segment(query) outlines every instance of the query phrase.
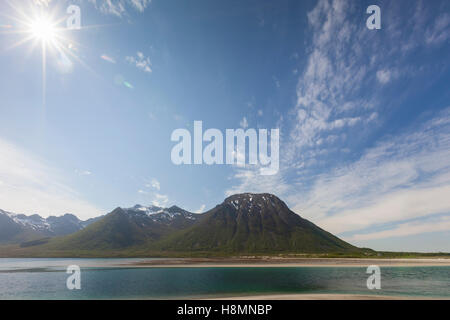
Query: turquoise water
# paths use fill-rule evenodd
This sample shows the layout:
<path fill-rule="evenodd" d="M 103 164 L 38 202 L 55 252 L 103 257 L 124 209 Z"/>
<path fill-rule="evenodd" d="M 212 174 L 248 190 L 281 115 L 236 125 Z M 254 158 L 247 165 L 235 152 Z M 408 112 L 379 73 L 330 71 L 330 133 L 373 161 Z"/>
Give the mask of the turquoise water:
<path fill-rule="evenodd" d="M 381 290 L 368 290 L 366 286 L 367 277 L 366 268 L 356 267 L 289 267 L 269 268 L 263 267 L 253 268 L 249 267 L 215 268 L 138 268 L 122 267 L 128 263 L 139 261 L 139 259 L 0 259 L 0 299 L 114 299 L 167 298 L 190 298 L 220 296 L 231 296 L 261 294 L 296 293 L 344 293 L 407 296 L 450 297 L 450 267 L 381 267 Z M 65 272 L 67 266 L 72 264 L 79 265 L 81 269 L 81 290 L 67 290 L 66 280 L 69 275 Z"/>

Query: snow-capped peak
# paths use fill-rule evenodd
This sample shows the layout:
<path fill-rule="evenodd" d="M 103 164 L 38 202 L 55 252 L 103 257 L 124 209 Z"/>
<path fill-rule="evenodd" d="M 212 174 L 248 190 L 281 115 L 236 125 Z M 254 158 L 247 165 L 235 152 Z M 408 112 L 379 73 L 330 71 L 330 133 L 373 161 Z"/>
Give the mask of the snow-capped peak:
<path fill-rule="evenodd" d="M 169 208 L 164 208 L 152 205 L 150 206 L 135 205 L 135 206 L 130 208 L 124 209 L 128 214 L 135 215 L 144 215 L 151 218 L 152 221 L 160 221 L 158 222 L 167 221 L 172 221 L 177 217 L 181 216 L 187 219 L 194 220 L 196 219 L 196 215 L 186 211 L 176 206 L 173 206 Z"/>

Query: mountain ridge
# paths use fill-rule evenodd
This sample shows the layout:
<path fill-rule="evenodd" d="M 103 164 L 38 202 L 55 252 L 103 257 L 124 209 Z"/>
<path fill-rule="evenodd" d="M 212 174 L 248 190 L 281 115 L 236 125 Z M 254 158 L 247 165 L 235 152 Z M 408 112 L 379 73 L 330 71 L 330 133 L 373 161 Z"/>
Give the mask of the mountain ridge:
<path fill-rule="evenodd" d="M 192 213 L 177 206 L 172 206 L 168 208 L 138 205 L 128 208 L 117 208 L 81 229 L 71 234 L 45 238 L 21 243 L 21 247 L 28 248 L 29 252 L 33 250 L 45 252 L 57 252 L 62 255 L 71 252 L 89 254 L 95 252 L 112 252 L 116 254 L 134 252 L 140 255 L 156 253 L 173 254 L 178 253 L 182 255 L 202 253 L 221 254 L 298 253 L 357 252 L 361 250 L 324 230 L 290 210 L 283 201 L 274 195 L 267 193 L 243 193 L 230 196 L 213 208 L 201 214 Z"/>
<path fill-rule="evenodd" d="M 82 221 L 75 215 L 70 213 L 66 213 L 60 216 L 51 216 L 44 218 L 37 214 L 27 215 L 14 213 L 3 210 L 0 209 L 0 243 L 15 243 L 25 241 L 30 241 L 45 237 L 51 237 L 71 234 L 84 228 L 93 222 L 101 218 L 103 216 L 100 216 Z"/>

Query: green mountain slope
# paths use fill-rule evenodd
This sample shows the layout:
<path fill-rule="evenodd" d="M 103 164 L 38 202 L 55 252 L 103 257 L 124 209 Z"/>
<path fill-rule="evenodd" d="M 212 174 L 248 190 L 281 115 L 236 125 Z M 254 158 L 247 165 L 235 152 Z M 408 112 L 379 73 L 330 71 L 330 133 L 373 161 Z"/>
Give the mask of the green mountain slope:
<path fill-rule="evenodd" d="M 196 251 L 216 251 L 234 253 L 260 253 L 291 252 L 312 253 L 357 251 L 359 249 L 345 242 L 325 231 L 291 211 L 282 200 L 271 194 L 239 194 L 227 198 L 224 202 L 213 209 L 205 213 L 203 218 L 192 227 L 172 235 L 156 244 L 155 248 L 165 251 L 191 252 Z"/>
<path fill-rule="evenodd" d="M 191 213 L 174 206 L 167 209 L 152 207 L 156 212 L 150 213 L 143 211 L 141 205 L 136 207 L 128 209 L 117 208 L 103 218 L 93 223 L 84 229 L 68 236 L 54 239 L 49 242 L 47 247 L 56 250 L 100 250 L 123 249 L 140 246 L 152 241 L 156 241 L 173 232 L 191 226 L 194 222 L 197 216 Z"/>

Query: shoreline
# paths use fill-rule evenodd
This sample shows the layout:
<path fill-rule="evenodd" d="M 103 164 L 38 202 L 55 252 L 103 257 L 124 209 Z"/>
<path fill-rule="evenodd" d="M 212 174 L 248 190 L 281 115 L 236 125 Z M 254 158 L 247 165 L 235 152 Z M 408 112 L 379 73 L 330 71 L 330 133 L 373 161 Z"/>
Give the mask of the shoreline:
<path fill-rule="evenodd" d="M 33 258 L 41 261 L 40 268 L 51 267 L 58 267 L 65 266 L 68 262 L 87 268 L 299 268 L 303 267 L 356 268 L 366 268 L 372 265 L 383 267 L 450 267 L 450 259 L 446 258 L 385 258 L 381 259 L 371 258 L 297 258 L 275 257 L 256 257 L 212 258 L 80 258 L 75 257 L 71 258 Z M 26 260 L 18 262 L 11 261 L 5 265 L 0 264 L 0 270 L 7 265 L 15 267 L 21 266 L 26 269 L 27 264 Z M 16 259 L 14 258 L 0 258 L 0 263 L 2 259 Z"/>
<path fill-rule="evenodd" d="M 275 294 L 259 295 L 243 296 L 221 297 L 207 298 L 204 300 L 450 300 L 450 297 L 438 297 L 416 296 L 398 296 L 367 294 L 354 294 L 338 293 L 340 294 L 332 293 L 299 293 L 297 294 Z"/>
<path fill-rule="evenodd" d="M 370 265 L 376 265 L 382 267 L 419 267 L 446 266 L 450 266 L 450 259 L 433 258 L 413 259 L 378 259 L 348 258 L 276 258 L 254 259 L 244 259 L 240 258 L 230 259 L 220 259 L 204 258 L 200 259 L 186 258 L 181 258 L 177 259 L 151 260 L 142 259 L 143 261 L 120 264 L 119 266 L 143 268 L 162 268 L 166 267 L 173 268 L 181 267 L 198 268 L 220 268 L 233 267 L 237 268 L 254 267 L 265 267 L 269 268 L 288 267 L 366 267 Z"/>

